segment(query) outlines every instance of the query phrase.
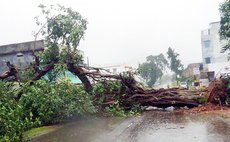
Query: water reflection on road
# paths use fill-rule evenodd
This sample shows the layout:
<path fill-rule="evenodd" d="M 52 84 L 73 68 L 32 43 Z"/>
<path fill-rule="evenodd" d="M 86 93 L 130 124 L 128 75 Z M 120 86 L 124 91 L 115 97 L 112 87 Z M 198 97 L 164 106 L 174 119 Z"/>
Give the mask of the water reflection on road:
<path fill-rule="evenodd" d="M 225 119 L 221 117 L 214 115 L 204 115 L 184 114 L 176 112 L 154 111 L 150 111 L 142 114 L 142 115 L 129 118 L 96 118 L 98 117 L 84 119 L 80 121 L 72 122 L 64 125 L 64 127 L 56 131 L 46 135 L 41 136 L 33 140 L 33 142 L 154 142 L 210 142 L 230 142 L 230 119 Z"/>

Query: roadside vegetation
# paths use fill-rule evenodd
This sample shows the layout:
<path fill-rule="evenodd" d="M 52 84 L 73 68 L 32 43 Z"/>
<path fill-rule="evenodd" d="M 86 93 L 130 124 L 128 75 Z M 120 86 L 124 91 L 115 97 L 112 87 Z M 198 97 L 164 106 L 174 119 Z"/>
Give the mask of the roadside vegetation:
<path fill-rule="evenodd" d="M 116 92 L 121 89 L 121 85 L 118 83 L 109 82 L 106 86 L 100 83 L 96 84 L 95 85 L 91 94 L 86 92 L 83 86 L 75 85 L 68 81 L 56 82 L 48 82 L 47 80 L 41 79 L 29 85 L 25 83 L 18 84 L 18 83 L 7 82 L 1 81 L 0 84 L 1 89 L 0 96 L 0 141 L 5 142 L 11 141 L 12 142 L 22 141 L 23 137 L 23 134 L 25 131 L 35 127 L 48 125 L 60 123 L 73 119 L 79 118 L 84 115 L 99 113 L 108 116 L 127 116 L 136 114 L 140 112 L 138 105 L 134 107 L 129 110 L 124 109 L 119 101 L 119 98 L 117 98 L 117 102 L 110 105 L 103 104 L 103 100 L 106 96 L 106 93 Z M 22 92 L 22 95 L 19 101 L 15 100 L 17 92 Z"/>
<path fill-rule="evenodd" d="M 68 82 L 50 83 L 44 80 L 40 80 L 33 83 L 33 85 L 25 86 L 17 84 L 5 82 L 0 82 L 1 87 L 0 110 L 0 141 L 10 141 L 14 142 L 21 141 L 22 139 L 23 132 L 31 128 L 44 125 L 48 125 L 62 122 L 75 117 L 78 117 L 84 114 L 91 113 L 95 113 L 96 110 L 92 103 L 90 96 L 86 93 L 82 87 L 78 87 Z M 22 91 L 23 93 L 20 100 L 18 101 L 15 100 L 15 92 Z"/>

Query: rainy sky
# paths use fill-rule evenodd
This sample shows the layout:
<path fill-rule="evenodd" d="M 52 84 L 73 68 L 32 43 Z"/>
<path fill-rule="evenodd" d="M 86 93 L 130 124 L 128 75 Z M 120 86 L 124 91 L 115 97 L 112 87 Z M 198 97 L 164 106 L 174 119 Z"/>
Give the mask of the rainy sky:
<path fill-rule="evenodd" d="M 185 65 L 196 62 L 201 62 L 201 30 L 208 28 L 210 22 L 219 21 L 219 4 L 225 0 L 19 0 L 2 0 L 0 3 L 0 16 L 1 20 L 0 33 L 0 45 L 29 41 L 33 41 L 34 39 L 32 32 L 37 30 L 38 28 L 35 24 L 34 17 L 40 15 L 40 10 L 37 6 L 41 4 L 49 5 L 58 3 L 67 7 L 71 7 L 82 15 L 88 22 L 88 28 L 86 32 L 84 40 L 80 44 L 80 49 L 84 51 L 85 57 L 88 57 L 91 65 L 116 64 L 120 64 L 125 63 L 134 66 L 136 66 L 144 61 L 146 56 L 151 55 L 155 55 L 166 52 L 169 46 L 173 48 L 180 54 L 180 58 Z"/>

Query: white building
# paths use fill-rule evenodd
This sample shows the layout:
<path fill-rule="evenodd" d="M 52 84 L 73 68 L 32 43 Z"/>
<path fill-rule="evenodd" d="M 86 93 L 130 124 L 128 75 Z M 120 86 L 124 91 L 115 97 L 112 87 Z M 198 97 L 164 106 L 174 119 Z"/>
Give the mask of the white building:
<path fill-rule="evenodd" d="M 99 66 L 99 67 L 104 69 L 112 73 L 117 74 L 128 71 L 131 71 L 132 69 L 132 67 L 126 64 L 111 64 L 107 65 Z"/>
<path fill-rule="evenodd" d="M 222 53 L 221 54 L 223 43 L 223 41 L 220 41 L 219 31 L 220 27 L 220 22 L 211 22 L 208 29 L 202 31 L 201 33 L 202 51 L 202 57 L 203 63 L 204 65 L 213 63 L 226 62 L 228 61 L 228 52 Z"/>
<path fill-rule="evenodd" d="M 222 53 L 222 48 L 224 44 L 224 40 L 220 40 L 219 32 L 220 26 L 220 22 L 211 22 L 208 29 L 202 31 L 201 33 L 202 51 L 202 59 L 204 67 L 204 71 L 207 72 L 213 72 L 214 77 L 218 77 L 220 74 L 225 73 L 230 73 L 230 63 L 228 60 L 229 52 L 225 51 L 227 52 Z"/>

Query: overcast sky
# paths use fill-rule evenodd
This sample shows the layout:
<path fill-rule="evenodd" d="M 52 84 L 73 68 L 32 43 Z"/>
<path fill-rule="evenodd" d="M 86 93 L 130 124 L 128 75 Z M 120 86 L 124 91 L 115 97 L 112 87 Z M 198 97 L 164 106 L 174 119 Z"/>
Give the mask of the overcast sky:
<path fill-rule="evenodd" d="M 33 40 L 32 31 L 37 29 L 35 23 L 34 17 L 40 14 L 40 10 L 37 6 L 41 3 L 46 5 L 58 3 L 67 7 L 71 7 L 75 10 L 81 13 L 82 16 L 88 20 L 88 28 L 85 35 L 85 40 L 80 43 L 80 49 L 84 51 L 86 57 L 89 57 L 91 65 L 122 63 L 127 63 L 133 65 L 137 65 L 145 60 L 145 57 L 149 55 L 155 55 L 166 52 L 169 46 L 175 49 L 180 54 L 180 58 L 184 64 L 196 62 L 201 62 L 201 30 L 208 28 L 210 22 L 219 21 L 219 4 L 225 0 L 54 0 L 2 0 L 0 3 L 0 16 L 1 20 L 0 33 L 0 45 L 22 42 Z"/>

